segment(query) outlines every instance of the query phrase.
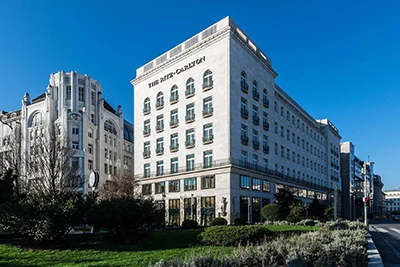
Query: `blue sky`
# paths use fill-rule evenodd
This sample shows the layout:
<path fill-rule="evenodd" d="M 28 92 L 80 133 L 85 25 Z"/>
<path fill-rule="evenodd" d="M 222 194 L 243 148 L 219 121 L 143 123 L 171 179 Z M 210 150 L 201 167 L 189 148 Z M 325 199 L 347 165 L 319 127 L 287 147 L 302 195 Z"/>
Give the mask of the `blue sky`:
<path fill-rule="evenodd" d="M 400 1 L 322 1 L 318 0 L 268 1 L 158 1 L 30 1 L 2 0 L 0 5 L 0 110 L 19 110 L 23 92 L 29 92 L 32 97 L 43 93 L 48 83 L 49 74 L 61 70 L 74 70 L 91 76 L 102 84 L 106 100 L 114 106 L 122 105 L 127 119 L 133 121 L 132 87 L 129 81 L 134 78 L 136 69 L 166 51 L 226 16 L 231 16 L 240 26 L 273 61 L 273 67 L 279 74 L 276 82 L 315 118 L 329 118 L 339 129 L 343 141 L 351 140 L 356 145 L 356 154 L 362 159 L 367 159 L 368 153 L 376 164 L 375 172 L 382 175 L 386 190 L 400 188 L 400 176 L 397 168 L 400 161 L 399 153 L 400 109 L 398 102 L 400 95 Z"/>

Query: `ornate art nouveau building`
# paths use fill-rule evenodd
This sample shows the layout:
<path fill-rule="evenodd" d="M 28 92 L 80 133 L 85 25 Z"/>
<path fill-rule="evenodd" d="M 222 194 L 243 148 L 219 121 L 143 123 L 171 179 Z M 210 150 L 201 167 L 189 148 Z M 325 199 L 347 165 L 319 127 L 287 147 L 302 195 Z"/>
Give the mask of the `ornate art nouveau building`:
<path fill-rule="evenodd" d="M 120 106 L 115 111 L 102 96 L 102 88 L 99 82 L 86 75 L 81 75 L 75 72 L 68 72 L 60 71 L 50 75 L 49 85 L 44 93 L 31 100 L 29 94 L 24 95 L 21 109 L 13 112 L 0 112 L 0 119 L 4 122 L 0 124 L 0 163 L 5 164 L 5 154 L 12 148 L 11 144 L 19 144 L 22 159 L 27 159 L 26 165 L 29 161 L 29 157 L 33 155 L 35 140 L 48 134 L 49 130 L 53 125 L 59 134 L 65 136 L 71 148 L 74 152 L 71 159 L 70 166 L 79 169 L 79 175 L 74 180 L 76 187 L 85 192 L 87 188 L 87 177 L 93 171 L 99 172 L 100 184 L 104 183 L 114 175 L 133 172 L 133 125 L 125 120 Z"/>
<path fill-rule="evenodd" d="M 134 88 L 135 152 L 135 175 L 140 181 L 143 194 L 153 195 L 160 205 L 166 209 L 169 225 L 179 224 L 185 219 L 193 218 L 203 225 L 209 223 L 216 216 L 223 216 L 230 222 L 239 217 L 253 223 L 261 220 L 260 208 L 274 200 L 274 193 L 284 186 L 290 188 L 305 202 L 310 202 L 314 197 L 323 200 L 331 200 L 336 186 L 340 187 L 339 147 L 341 138 L 337 129 L 329 120 L 315 120 L 275 83 L 276 74 L 271 61 L 235 23 L 231 18 L 227 17 L 136 70 L 136 77 L 132 81 Z"/>

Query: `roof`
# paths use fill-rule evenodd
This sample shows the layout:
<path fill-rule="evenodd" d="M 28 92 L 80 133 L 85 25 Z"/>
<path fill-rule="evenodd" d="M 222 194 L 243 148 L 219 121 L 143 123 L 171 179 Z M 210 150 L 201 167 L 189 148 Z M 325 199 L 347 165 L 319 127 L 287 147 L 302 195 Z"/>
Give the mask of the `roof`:
<path fill-rule="evenodd" d="M 109 103 L 105 100 L 104 101 L 104 108 L 110 112 L 114 114 L 116 114 L 115 108 L 114 110 Z"/>
<path fill-rule="evenodd" d="M 32 100 L 32 104 L 34 104 L 42 101 L 45 100 L 46 96 L 46 93 L 42 93 L 42 94 Z"/>

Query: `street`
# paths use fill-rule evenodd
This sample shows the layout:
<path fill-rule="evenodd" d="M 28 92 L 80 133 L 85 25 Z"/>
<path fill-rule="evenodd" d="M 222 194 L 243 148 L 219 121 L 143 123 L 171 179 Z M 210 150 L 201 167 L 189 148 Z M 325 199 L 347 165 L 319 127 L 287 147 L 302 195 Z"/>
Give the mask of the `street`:
<path fill-rule="evenodd" d="M 396 221 L 392 219 L 388 219 L 384 220 L 372 220 L 370 223 L 370 232 L 375 245 L 378 250 L 380 254 L 385 267 L 400 267 L 400 221 Z"/>

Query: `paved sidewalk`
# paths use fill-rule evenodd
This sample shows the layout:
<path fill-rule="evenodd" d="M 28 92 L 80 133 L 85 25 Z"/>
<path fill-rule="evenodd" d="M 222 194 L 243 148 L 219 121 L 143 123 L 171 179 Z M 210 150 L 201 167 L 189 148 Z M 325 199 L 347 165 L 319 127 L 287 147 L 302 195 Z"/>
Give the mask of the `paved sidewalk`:
<path fill-rule="evenodd" d="M 367 245 L 368 262 L 368 266 L 378 267 L 382 267 L 384 266 L 379 252 L 376 247 L 371 237 L 367 239 L 368 244 Z"/>

